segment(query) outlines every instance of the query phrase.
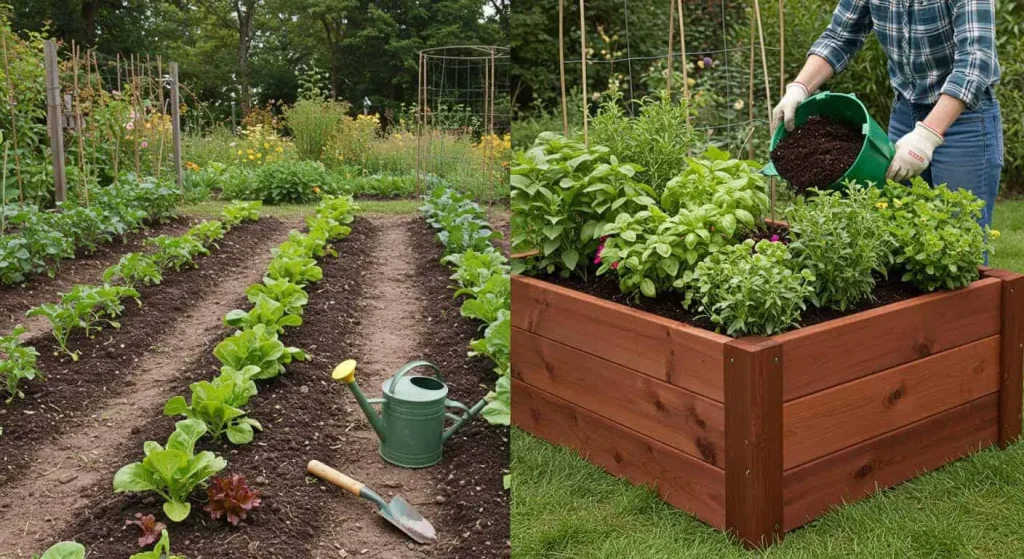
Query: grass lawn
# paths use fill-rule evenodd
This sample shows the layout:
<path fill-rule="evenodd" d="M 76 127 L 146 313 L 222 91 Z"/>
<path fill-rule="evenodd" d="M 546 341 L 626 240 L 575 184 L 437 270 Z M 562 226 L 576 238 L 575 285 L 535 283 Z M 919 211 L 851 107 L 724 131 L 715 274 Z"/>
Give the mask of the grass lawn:
<path fill-rule="evenodd" d="M 421 204 L 419 200 L 400 199 L 396 200 L 372 201 L 358 201 L 362 214 L 403 214 L 414 213 Z M 315 208 L 315 204 L 290 204 L 273 206 L 265 204 L 261 210 L 261 215 L 290 219 L 295 218 L 301 218 L 312 214 Z M 218 217 L 228 202 L 220 200 L 212 200 L 200 203 L 180 206 L 181 211 L 186 214 L 212 218 Z"/>
<path fill-rule="evenodd" d="M 548 444 L 518 430 L 512 430 L 512 538 L 514 558 L 586 559 L 783 558 L 815 559 L 834 558 L 1024 558 L 1024 442 L 1002 452 L 987 450 L 876 496 L 839 509 L 813 523 L 788 535 L 784 543 L 763 552 L 748 552 L 726 536 L 660 501 L 651 490 L 611 477 L 568 451 Z M 995 226 L 1001 233 L 991 265 L 1024 272 L 1024 201 L 1003 201 L 996 205 Z"/>

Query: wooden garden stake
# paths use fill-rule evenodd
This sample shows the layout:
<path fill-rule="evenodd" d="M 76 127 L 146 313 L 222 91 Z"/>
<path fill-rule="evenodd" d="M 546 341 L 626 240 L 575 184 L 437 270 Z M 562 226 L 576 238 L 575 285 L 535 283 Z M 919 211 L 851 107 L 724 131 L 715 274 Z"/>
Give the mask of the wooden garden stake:
<path fill-rule="evenodd" d="M 785 94 L 785 18 L 783 6 L 783 0 L 779 0 L 778 4 L 779 24 L 779 36 L 780 46 L 779 50 L 780 54 L 780 97 Z"/>
<path fill-rule="evenodd" d="M 47 118 L 54 172 L 55 192 L 55 198 L 57 202 L 65 202 L 67 194 L 67 187 L 64 154 L 64 150 L 59 73 L 56 45 L 53 40 L 47 40 L 44 45 L 48 114 Z"/>
<path fill-rule="evenodd" d="M 17 130 L 16 109 L 17 99 L 10 73 L 9 59 L 6 39 L 6 35 L 0 33 L 0 40 L 2 44 L 4 59 L 4 67 L 8 90 L 8 110 L 11 122 L 12 134 L 12 139 L 14 151 L 16 178 L 19 190 L 19 205 L 24 206 L 24 191 L 20 165 L 20 155 Z"/>
<path fill-rule="evenodd" d="M 177 62 L 170 62 L 170 73 L 171 85 L 170 96 L 172 120 L 173 162 L 177 186 L 183 190 L 183 184 L 181 154 L 181 146 L 179 89 L 178 66 Z"/>
<path fill-rule="evenodd" d="M 675 25 L 674 18 L 675 11 L 674 0 L 669 0 L 669 14 L 670 16 L 668 34 L 668 50 L 666 84 L 666 90 L 668 98 L 671 99 L 673 70 L 674 46 L 674 29 Z"/>
<path fill-rule="evenodd" d="M 89 194 L 85 160 L 84 128 L 80 102 L 79 71 L 79 47 L 72 40 L 73 72 L 74 102 L 74 116 L 75 128 L 78 144 L 78 156 L 79 168 L 81 175 L 81 182 L 85 205 L 87 208 L 89 205 Z"/>
<path fill-rule="evenodd" d="M 749 74 L 748 78 L 749 82 L 748 103 L 748 121 L 753 123 L 754 119 L 754 79 L 755 57 L 755 22 L 751 18 L 750 23 L 749 43 L 750 41 L 749 62 Z M 752 135 L 748 147 L 748 160 L 754 160 L 754 149 Z"/>
<path fill-rule="evenodd" d="M 160 109 L 160 115 L 166 114 L 166 109 L 164 105 L 164 93 L 162 85 L 162 58 L 159 54 L 157 57 L 158 81 L 157 85 L 158 93 L 158 98 Z"/>
<path fill-rule="evenodd" d="M 6 203 L 6 191 L 7 169 L 9 146 L 5 142 L 4 151 L 2 175 L 2 180 L 0 180 L 0 209 L 1 210 Z M 6 212 L 0 211 L 0 234 L 4 232 L 6 228 Z"/>
<path fill-rule="evenodd" d="M 121 56 L 119 52 L 116 55 L 117 77 L 118 92 L 122 92 L 121 68 Z"/>
<path fill-rule="evenodd" d="M 582 72 L 583 124 L 584 144 L 589 146 L 588 131 L 588 118 L 587 79 L 587 62 L 586 37 L 586 33 L 584 0 L 579 0 L 580 16 L 581 52 Z"/>
<path fill-rule="evenodd" d="M 772 106 L 770 90 L 770 81 L 767 64 L 767 60 L 765 48 L 763 28 L 760 10 L 759 0 L 754 0 L 754 5 L 755 15 L 757 22 L 758 36 L 760 47 L 761 60 L 765 83 L 765 93 L 768 113 L 769 133 L 771 135 L 772 118 L 771 114 L 772 110 Z M 770 215 L 771 220 L 775 220 L 776 193 L 777 181 L 774 176 L 769 180 L 770 188 L 771 208 Z"/>
<path fill-rule="evenodd" d="M 568 136 L 568 115 L 565 74 L 564 41 L 564 0 L 559 0 L 559 63 L 560 75 L 561 97 L 561 102 L 563 126 L 563 135 Z"/>
<path fill-rule="evenodd" d="M 684 16 L 682 0 L 677 0 L 678 21 L 679 25 L 681 52 L 680 52 L 682 63 L 682 75 L 684 99 L 690 101 L 690 95 L 688 79 L 688 67 L 687 54 L 685 40 L 685 33 Z"/>

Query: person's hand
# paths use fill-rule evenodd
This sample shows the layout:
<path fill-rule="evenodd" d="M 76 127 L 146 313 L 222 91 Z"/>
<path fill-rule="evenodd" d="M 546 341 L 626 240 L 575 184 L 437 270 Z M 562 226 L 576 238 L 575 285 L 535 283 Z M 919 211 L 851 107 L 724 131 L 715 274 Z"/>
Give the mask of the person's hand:
<path fill-rule="evenodd" d="M 785 94 L 772 112 L 772 130 L 773 134 L 780 123 L 784 123 L 787 131 L 792 131 L 794 128 L 794 121 L 796 109 L 802 102 L 808 98 L 809 94 L 807 87 L 801 83 L 794 82 L 787 85 Z"/>
<path fill-rule="evenodd" d="M 920 174 L 930 165 L 935 149 L 944 143 L 942 135 L 928 127 L 923 122 L 918 122 L 913 131 L 907 134 L 897 141 L 895 156 L 887 171 L 886 178 L 893 181 L 901 182 Z"/>

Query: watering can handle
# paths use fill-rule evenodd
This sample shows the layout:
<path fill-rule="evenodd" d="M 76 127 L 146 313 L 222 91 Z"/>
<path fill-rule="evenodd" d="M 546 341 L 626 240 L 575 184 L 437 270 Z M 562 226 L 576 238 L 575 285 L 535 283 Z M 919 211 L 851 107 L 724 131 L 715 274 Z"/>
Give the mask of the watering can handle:
<path fill-rule="evenodd" d="M 390 395 L 394 397 L 393 388 L 398 385 L 401 378 L 414 369 L 421 367 L 429 367 L 434 369 L 434 376 L 442 382 L 445 382 L 444 378 L 440 370 L 430 362 L 422 361 L 411 361 L 402 366 L 394 376 L 389 385 Z"/>
<path fill-rule="evenodd" d="M 470 412 L 470 409 L 465 405 L 457 401 L 446 399 L 445 402 L 445 406 L 455 408 L 461 411 L 462 415 L 451 413 L 445 413 L 446 417 L 455 421 L 460 421 L 467 418 L 467 416 Z"/>

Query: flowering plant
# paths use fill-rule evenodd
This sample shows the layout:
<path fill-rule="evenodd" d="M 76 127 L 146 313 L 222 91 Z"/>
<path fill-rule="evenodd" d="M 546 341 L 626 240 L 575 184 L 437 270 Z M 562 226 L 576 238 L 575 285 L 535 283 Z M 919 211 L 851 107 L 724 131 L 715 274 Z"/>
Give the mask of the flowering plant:
<path fill-rule="evenodd" d="M 242 141 L 235 144 L 236 161 L 244 165 L 257 166 L 281 160 L 288 144 L 278 136 L 274 130 L 261 124 L 255 125 L 241 129 Z"/>

